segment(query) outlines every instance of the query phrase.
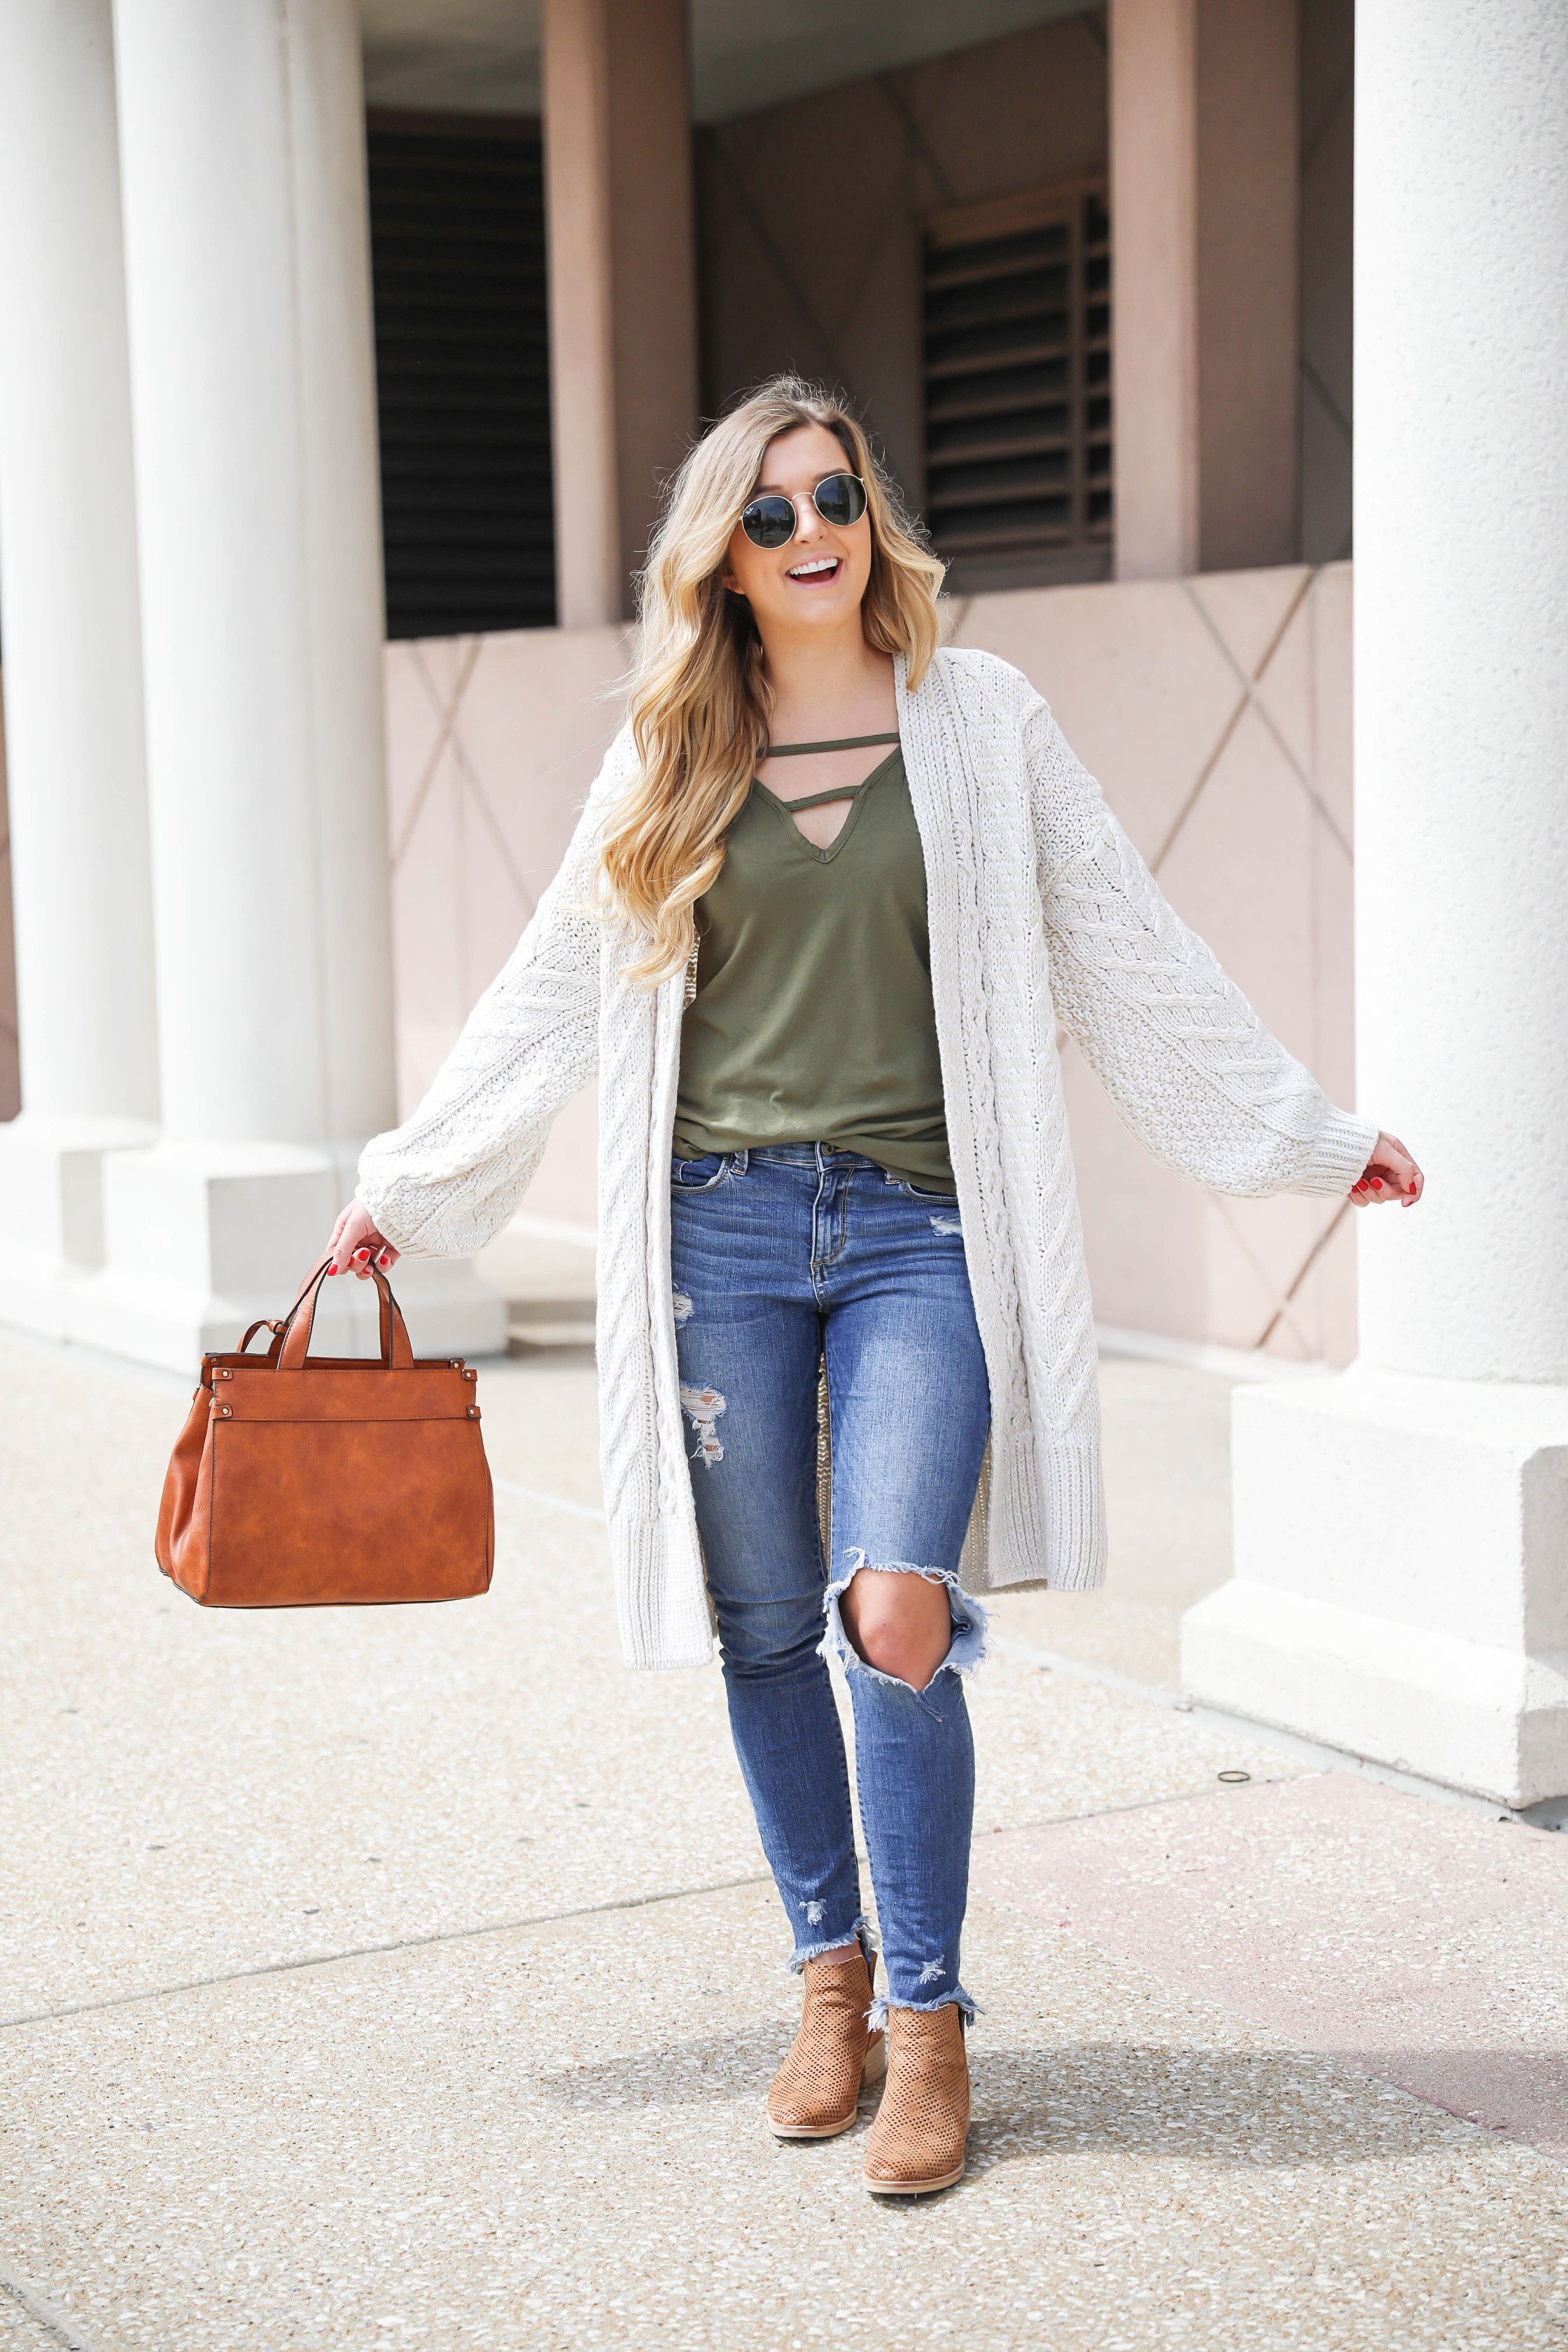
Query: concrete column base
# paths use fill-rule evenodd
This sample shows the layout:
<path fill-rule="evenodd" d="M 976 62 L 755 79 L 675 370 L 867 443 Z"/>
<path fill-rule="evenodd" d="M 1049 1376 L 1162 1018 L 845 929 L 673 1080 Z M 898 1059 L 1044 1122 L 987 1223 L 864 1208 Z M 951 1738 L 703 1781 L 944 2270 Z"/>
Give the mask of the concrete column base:
<path fill-rule="evenodd" d="M 234 1349 L 251 1321 L 282 1315 L 319 1255 L 338 1210 L 353 1191 L 354 1152 L 285 1145 L 163 1143 L 146 1150 L 119 1153 L 104 1165 L 102 1270 L 73 1291 L 66 1336 L 139 1360 L 194 1372 L 203 1354 Z M 410 1261 L 398 1269 L 395 1285 L 416 1354 L 475 1356 L 504 1351 L 508 1340 L 506 1303 L 482 1282 L 468 1260 Z M 378 1345 L 377 1300 L 373 1286 L 344 1278 L 330 1283 L 316 1317 L 314 1346 L 324 1354 L 371 1354 Z"/>
<path fill-rule="evenodd" d="M 1568 1791 L 1568 1388 L 1446 1381 L 1357 1367 L 1344 1374 L 1238 1389 L 1232 1412 L 1237 1576 L 1187 1613 L 1183 1625 L 1183 1685 L 1192 1698 L 1519 1809 Z"/>
<path fill-rule="evenodd" d="M 104 1262 L 103 1170 L 108 1154 L 145 1148 L 155 1139 L 156 1129 L 148 1122 L 124 1118 L 51 1118 L 25 1113 L 0 1127 L 0 1320 L 58 1340 L 69 1335 L 72 1301 Z"/>

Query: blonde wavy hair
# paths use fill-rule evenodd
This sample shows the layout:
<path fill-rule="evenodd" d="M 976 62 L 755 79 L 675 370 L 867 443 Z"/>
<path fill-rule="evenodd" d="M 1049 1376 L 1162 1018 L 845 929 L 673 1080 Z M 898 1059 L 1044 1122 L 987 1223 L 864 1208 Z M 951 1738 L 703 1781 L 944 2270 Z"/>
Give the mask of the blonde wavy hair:
<path fill-rule="evenodd" d="M 773 698 L 760 638 L 747 601 L 725 590 L 721 576 L 731 537 L 757 482 L 767 446 L 783 434 L 813 424 L 831 431 L 865 487 L 873 551 L 861 616 L 866 641 L 878 650 L 908 657 L 910 687 L 919 686 L 936 648 L 942 564 L 922 542 L 857 418 L 824 388 L 781 373 L 742 400 L 693 447 L 674 478 L 639 584 L 637 644 L 627 703 L 640 772 L 616 807 L 601 845 L 599 901 L 646 949 L 625 971 L 628 980 L 653 986 L 688 963 L 694 941 L 693 905 L 723 866 L 727 831 L 740 814 L 768 738 Z"/>

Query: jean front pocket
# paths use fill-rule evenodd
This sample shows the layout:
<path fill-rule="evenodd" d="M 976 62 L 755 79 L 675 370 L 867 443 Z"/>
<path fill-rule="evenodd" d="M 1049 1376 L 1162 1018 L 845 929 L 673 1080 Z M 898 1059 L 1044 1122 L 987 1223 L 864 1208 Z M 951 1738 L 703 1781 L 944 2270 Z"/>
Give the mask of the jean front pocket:
<path fill-rule="evenodd" d="M 689 1161 L 672 1154 L 671 1170 L 671 1184 L 674 1189 L 681 1191 L 711 1191 L 721 1184 L 731 1171 L 734 1164 L 734 1155 L 710 1153 Z"/>
<path fill-rule="evenodd" d="M 898 1190 L 904 1197 L 945 1209 L 956 1216 L 958 1213 L 957 1194 L 948 1192 L 928 1192 L 906 1181 L 894 1179 Z"/>

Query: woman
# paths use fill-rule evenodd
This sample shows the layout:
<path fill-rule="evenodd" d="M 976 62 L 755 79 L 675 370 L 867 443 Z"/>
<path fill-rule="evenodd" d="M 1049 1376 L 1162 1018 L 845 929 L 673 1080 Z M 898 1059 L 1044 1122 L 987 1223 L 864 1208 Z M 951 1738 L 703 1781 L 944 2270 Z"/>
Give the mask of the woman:
<path fill-rule="evenodd" d="M 826 2138 L 850 2126 L 863 2081 L 888 2074 L 864 2168 L 873 2192 L 919 2194 L 961 2177 L 970 2100 L 963 2032 L 974 2007 L 959 1977 L 973 1797 L 973 1749 L 962 1684 L 984 1643 L 977 1591 L 1040 1582 L 1083 1590 L 1104 1574 L 1094 1349 L 1056 1043 L 1058 1023 L 1076 1037 L 1134 1132 L 1173 1166 L 1222 1191 L 1417 1199 L 1422 1179 L 1402 1145 L 1331 1105 L 1173 914 L 1027 681 L 988 654 L 937 650 L 940 566 L 914 536 L 856 420 L 813 386 L 780 378 L 740 404 L 688 457 L 649 554 L 627 722 L 608 753 L 559 876 L 412 1120 L 366 1149 L 359 1194 L 332 1234 L 333 1271 L 481 1247 L 517 1209 L 557 1109 L 600 1072 L 602 1465 L 627 1661 L 656 1668 L 706 1661 L 717 1622 L 733 1738 L 805 1981 L 803 2025 L 767 2100 L 775 2134 Z M 847 1759 L 825 1660 L 846 1668 L 886 1991 L 861 1911 Z M 819 1521 L 819 1370 L 825 1380 L 831 1523 Z"/>

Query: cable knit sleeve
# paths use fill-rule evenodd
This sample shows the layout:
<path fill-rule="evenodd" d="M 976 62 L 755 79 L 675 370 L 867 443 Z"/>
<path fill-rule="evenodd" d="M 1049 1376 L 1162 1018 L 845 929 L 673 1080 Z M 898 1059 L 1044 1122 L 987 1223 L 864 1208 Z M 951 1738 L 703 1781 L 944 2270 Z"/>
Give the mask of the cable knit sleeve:
<path fill-rule="evenodd" d="M 1154 1155 L 1208 1188 L 1243 1195 L 1345 1193 L 1363 1172 L 1377 1139 L 1376 1125 L 1335 1108 L 1303 1066 L 1269 1034 L 1202 940 L 1178 919 L 1043 702 L 1035 700 L 1024 722 L 1056 1012 L 1096 1072 L 1127 1126 Z"/>
<path fill-rule="evenodd" d="M 424 1257 L 465 1255 L 484 1246 L 512 1215 L 536 1171 L 553 1118 L 595 1072 L 598 1051 L 599 978 L 604 928 L 591 906 L 597 842 L 606 804 L 631 771 L 630 730 L 623 729 L 609 750 L 563 862 L 507 963 L 475 1007 L 423 1101 L 404 1126 L 371 1139 L 360 1159 L 359 1194 L 385 1238 L 403 1253 Z"/>

